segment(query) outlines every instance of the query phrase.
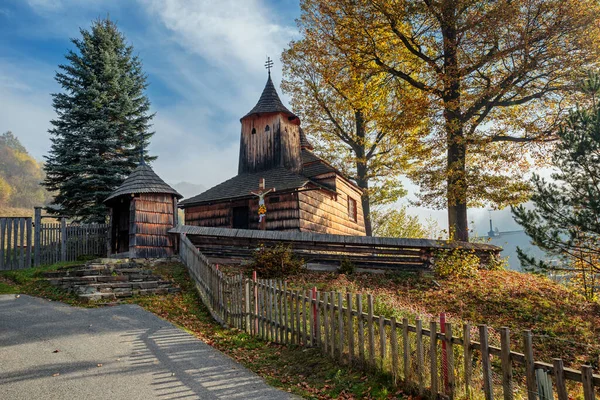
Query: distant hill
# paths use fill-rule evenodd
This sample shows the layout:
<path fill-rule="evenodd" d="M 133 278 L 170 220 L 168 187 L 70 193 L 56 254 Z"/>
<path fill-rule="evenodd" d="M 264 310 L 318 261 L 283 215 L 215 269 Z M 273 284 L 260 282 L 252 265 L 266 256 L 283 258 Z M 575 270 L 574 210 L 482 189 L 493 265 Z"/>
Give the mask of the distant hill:
<path fill-rule="evenodd" d="M 200 184 L 196 184 L 188 182 L 181 182 L 170 185 L 181 194 L 185 198 L 192 197 L 205 191 L 206 187 Z"/>
<path fill-rule="evenodd" d="M 23 208 L 30 208 L 36 206 L 41 206 L 45 204 L 50 200 L 51 196 L 40 184 L 44 179 L 44 172 L 42 167 L 42 163 L 37 162 L 27 151 L 15 135 L 12 132 L 8 131 L 0 135 L 0 207 Z"/>

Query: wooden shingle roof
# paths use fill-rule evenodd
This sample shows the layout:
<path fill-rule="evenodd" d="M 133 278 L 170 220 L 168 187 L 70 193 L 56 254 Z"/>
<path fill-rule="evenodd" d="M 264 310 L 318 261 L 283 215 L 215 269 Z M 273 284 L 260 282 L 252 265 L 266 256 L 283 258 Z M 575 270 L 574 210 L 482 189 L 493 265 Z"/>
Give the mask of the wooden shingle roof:
<path fill-rule="evenodd" d="M 300 126 L 299 130 L 300 134 L 300 139 L 301 147 L 302 149 L 306 149 L 313 150 L 314 149 L 312 145 L 307 138 L 302 128 Z"/>
<path fill-rule="evenodd" d="M 282 112 L 288 114 L 289 116 L 296 117 L 294 114 L 285 107 L 279 97 L 271 78 L 270 73 L 264 89 L 258 102 L 251 111 L 246 114 L 242 119 L 252 115 L 265 113 Z"/>
<path fill-rule="evenodd" d="M 233 198 L 238 198 L 251 196 L 250 192 L 258 189 L 259 181 L 261 178 L 265 178 L 267 188 L 275 188 L 277 192 L 301 188 L 311 181 L 305 176 L 295 174 L 287 169 L 281 167 L 273 169 L 254 173 L 246 173 L 240 174 L 226 181 L 219 184 L 196 196 L 184 200 L 179 204 L 186 207 L 194 204 Z"/>
<path fill-rule="evenodd" d="M 184 197 L 166 183 L 154 172 L 150 166 L 142 162 L 123 182 L 123 183 L 104 200 L 105 203 L 120 196 L 139 193 L 150 193 L 171 194 L 175 195 L 178 199 Z"/>

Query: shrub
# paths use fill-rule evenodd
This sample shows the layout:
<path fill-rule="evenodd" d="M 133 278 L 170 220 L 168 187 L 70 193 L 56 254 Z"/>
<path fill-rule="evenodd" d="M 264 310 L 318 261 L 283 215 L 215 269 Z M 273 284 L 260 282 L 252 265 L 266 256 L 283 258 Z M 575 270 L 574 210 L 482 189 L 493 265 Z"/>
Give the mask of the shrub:
<path fill-rule="evenodd" d="M 493 271 L 497 271 L 506 270 L 508 266 L 508 257 L 502 257 L 499 255 L 490 255 L 488 263 L 485 265 L 485 269 Z"/>
<path fill-rule="evenodd" d="M 480 259 L 473 251 L 461 249 L 455 249 L 451 250 L 442 250 L 437 252 L 434 257 L 434 271 L 436 275 L 443 278 L 448 277 L 472 277 L 476 275 L 480 265 Z"/>
<path fill-rule="evenodd" d="M 354 273 L 356 268 L 353 262 L 348 259 L 348 258 L 344 257 L 341 261 L 338 271 L 341 274 L 350 275 Z"/>
<path fill-rule="evenodd" d="M 277 278 L 295 274 L 301 271 L 304 265 L 304 261 L 296 257 L 289 246 L 285 246 L 280 244 L 275 247 L 266 247 L 262 244 L 253 254 L 253 259 L 250 267 L 257 271 L 259 278 Z"/>

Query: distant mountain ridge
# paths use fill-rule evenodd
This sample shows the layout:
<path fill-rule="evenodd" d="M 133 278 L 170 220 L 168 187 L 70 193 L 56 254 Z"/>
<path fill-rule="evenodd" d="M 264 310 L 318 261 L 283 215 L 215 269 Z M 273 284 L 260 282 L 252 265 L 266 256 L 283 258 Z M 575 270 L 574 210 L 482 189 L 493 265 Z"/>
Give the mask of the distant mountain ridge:
<path fill-rule="evenodd" d="M 183 181 L 178 183 L 170 185 L 175 189 L 185 198 L 188 198 L 204 192 L 207 188 L 203 185 Z"/>

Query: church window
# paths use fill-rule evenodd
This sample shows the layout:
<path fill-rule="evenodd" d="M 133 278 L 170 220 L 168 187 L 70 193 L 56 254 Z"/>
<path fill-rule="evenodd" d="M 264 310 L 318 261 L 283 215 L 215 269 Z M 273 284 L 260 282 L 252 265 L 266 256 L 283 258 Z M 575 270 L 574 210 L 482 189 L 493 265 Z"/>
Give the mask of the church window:
<path fill-rule="evenodd" d="M 256 128 L 252 128 L 251 134 L 252 132 L 252 134 L 256 134 Z"/>
<path fill-rule="evenodd" d="M 348 214 L 351 221 L 357 222 L 357 205 L 356 200 L 350 197 L 348 197 Z"/>
<path fill-rule="evenodd" d="M 270 130 L 270 129 L 269 125 L 266 125 L 265 130 L 265 132 L 269 132 Z"/>

